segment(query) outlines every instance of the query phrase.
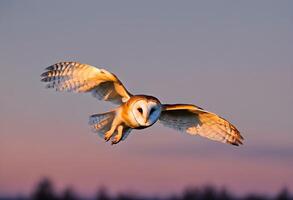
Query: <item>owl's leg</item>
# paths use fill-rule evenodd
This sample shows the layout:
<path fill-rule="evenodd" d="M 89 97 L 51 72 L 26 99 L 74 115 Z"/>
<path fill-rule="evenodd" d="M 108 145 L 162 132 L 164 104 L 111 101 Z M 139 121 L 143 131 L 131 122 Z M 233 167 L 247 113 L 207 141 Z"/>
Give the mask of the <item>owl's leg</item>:
<path fill-rule="evenodd" d="M 112 141 L 111 145 L 112 143 L 112 145 L 115 144 L 119 143 L 121 141 L 123 132 L 123 126 L 121 125 L 119 125 L 117 129 L 117 133 Z"/>
<path fill-rule="evenodd" d="M 110 130 L 105 133 L 104 138 L 106 141 L 109 141 L 112 136 L 114 133 L 116 129 L 116 126 L 112 126 Z"/>
<path fill-rule="evenodd" d="M 105 133 L 104 138 L 106 141 L 109 141 L 113 135 L 114 134 L 121 123 L 122 122 L 118 119 L 120 118 L 114 118 L 114 119 L 111 126 L 110 130 Z"/>

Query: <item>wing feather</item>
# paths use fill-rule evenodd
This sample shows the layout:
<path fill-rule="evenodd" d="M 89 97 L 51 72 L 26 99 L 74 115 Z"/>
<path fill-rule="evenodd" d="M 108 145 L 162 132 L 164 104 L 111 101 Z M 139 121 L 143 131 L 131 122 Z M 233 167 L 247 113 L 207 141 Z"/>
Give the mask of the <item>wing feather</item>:
<path fill-rule="evenodd" d="M 45 72 L 41 75 L 42 81 L 47 83 L 46 88 L 54 88 L 58 91 L 88 92 L 91 92 L 93 96 L 100 100 L 109 101 L 116 104 L 121 104 L 126 101 L 132 96 L 126 89 L 118 78 L 113 74 L 103 69 L 100 69 L 86 64 L 82 64 L 77 62 L 60 62 L 48 67 L 47 67 Z"/>
<path fill-rule="evenodd" d="M 168 127 L 184 132 L 186 132 L 191 135 L 199 135 L 205 137 L 209 139 L 226 143 L 236 145 L 242 144 L 243 138 L 240 134 L 236 127 L 223 118 L 213 113 L 206 111 L 199 107 L 193 105 L 181 104 L 176 104 L 172 105 L 163 105 L 163 110 L 159 119 L 162 124 Z"/>

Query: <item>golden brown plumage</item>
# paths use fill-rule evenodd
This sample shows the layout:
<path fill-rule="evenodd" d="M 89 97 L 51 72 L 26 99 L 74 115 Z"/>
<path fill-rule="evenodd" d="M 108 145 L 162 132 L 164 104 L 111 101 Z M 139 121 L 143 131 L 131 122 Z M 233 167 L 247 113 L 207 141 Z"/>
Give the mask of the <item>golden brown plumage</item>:
<path fill-rule="evenodd" d="M 100 100 L 111 101 L 112 103 L 119 104 L 125 102 L 132 96 L 126 89 L 117 77 L 113 74 L 103 69 L 99 69 L 95 67 L 86 64 L 82 64 L 75 62 L 61 62 L 45 68 L 48 70 L 41 75 L 43 83 L 48 81 L 47 88 L 54 88 L 58 91 L 63 91 L 86 92 L 91 92 L 94 96 Z"/>
<path fill-rule="evenodd" d="M 200 108 L 193 105 L 181 104 L 176 104 L 174 105 L 164 105 L 163 110 L 159 119 L 165 126 L 169 127 L 185 132 L 189 133 L 191 135 L 199 135 L 207 138 L 213 140 L 231 144 L 236 145 L 242 144 L 243 138 L 235 127 L 235 126 L 230 123 L 226 120 L 213 113 L 204 110 Z"/>

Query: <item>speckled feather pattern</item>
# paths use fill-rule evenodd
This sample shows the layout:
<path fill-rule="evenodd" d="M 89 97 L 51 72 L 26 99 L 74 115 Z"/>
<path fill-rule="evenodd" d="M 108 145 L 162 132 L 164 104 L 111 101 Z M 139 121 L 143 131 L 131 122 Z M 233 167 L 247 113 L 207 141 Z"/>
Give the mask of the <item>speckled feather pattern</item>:
<path fill-rule="evenodd" d="M 41 75 L 42 81 L 47 83 L 46 88 L 54 88 L 58 91 L 91 92 L 93 96 L 100 100 L 111 101 L 112 103 L 119 104 L 129 99 L 131 95 L 124 87 L 118 78 L 113 74 L 103 69 L 96 68 L 96 67 L 85 64 L 74 62 L 61 62 L 45 68 L 48 70 Z"/>
<path fill-rule="evenodd" d="M 239 132 L 235 127 L 235 126 L 230 123 L 226 120 L 213 113 L 204 110 L 198 107 L 191 105 L 164 105 L 165 110 L 161 114 L 160 118 L 160 122 L 164 125 L 168 127 L 173 128 L 182 132 L 186 132 L 191 135 L 198 135 L 213 140 L 231 144 L 236 145 L 242 144 L 243 137 L 241 136 Z"/>

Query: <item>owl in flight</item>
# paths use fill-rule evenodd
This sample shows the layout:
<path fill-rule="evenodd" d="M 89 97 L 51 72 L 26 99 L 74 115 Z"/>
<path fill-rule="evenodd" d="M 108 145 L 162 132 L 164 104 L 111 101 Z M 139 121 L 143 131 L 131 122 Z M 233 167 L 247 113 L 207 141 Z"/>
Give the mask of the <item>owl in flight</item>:
<path fill-rule="evenodd" d="M 100 100 L 109 101 L 119 106 L 113 110 L 105 113 L 91 115 L 89 119 L 89 123 L 94 131 L 107 141 L 111 139 L 112 144 L 116 144 L 125 139 L 133 129 L 143 129 L 152 126 L 158 120 L 164 125 L 182 132 L 186 132 L 191 135 L 198 135 L 213 140 L 238 146 L 240 144 L 242 144 L 243 139 L 236 127 L 223 118 L 215 114 L 194 105 L 186 104 L 162 104 L 156 97 L 145 95 L 133 95 L 129 93 L 118 78 L 113 74 L 104 69 L 100 69 L 89 65 L 76 62 L 61 62 L 48 67 L 45 72 L 41 75 L 41 81 L 46 82 L 46 88 L 54 88 L 59 91 L 89 92 L 95 97 Z"/>

